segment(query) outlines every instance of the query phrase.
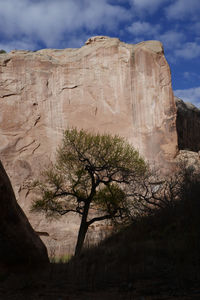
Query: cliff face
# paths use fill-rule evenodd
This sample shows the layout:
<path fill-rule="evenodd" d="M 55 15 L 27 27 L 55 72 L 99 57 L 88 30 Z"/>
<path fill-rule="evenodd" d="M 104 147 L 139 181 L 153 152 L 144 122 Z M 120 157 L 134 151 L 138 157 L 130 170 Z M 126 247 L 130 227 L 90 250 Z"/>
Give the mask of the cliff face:
<path fill-rule="evenodd" d="M 40 239 L 36 234 L 32 228 L 28 220 L 18 204 L 15 198 L 13 190 L 8 177 L 0 161 L 0 246 L 0 264 L 8 265 L 19 264 L 39 264 L 48 262 L 48 258 L 46 249 L 44 245 Z"/>
<path fill-rule="evenodd" d="M 178 148 L 181 150 L 185 149 L 196 152 L 200 150 L 200 110 L 190 103 L 185 103 L 180 99 L 176 97 L 175 96 L 175 100 L 177 108 L 177 119 L 176 124 L 177 122 L 178 143 Z"/>
<path fill-rule="evenodd" d="M 39 173 L 50 160 L 54 159 L 55 151 L 62 137 L 63 130 L 70 126 L 74 126 L 92 131 L 116 133 L 126 137 L 140 152 L 146 159 L 160 162 L 169 161 L 175 156 L 177 149 L 176 116 L 176 109 L 171 84 L 170 70 L 163 53 L 162 43 L 155 41 L 149 41 L 134 45 L 125 44 L 114 38 L 100 37 L 95 37 L 88 40 L 85 46 L 79 49 L 51 50 L 46 49 L 35 52 L 15 51 L 0 56 L 0 156 L 11 178 L 19 203 L 28 214 L 31 222 L 37 231 L 46 231 L 59 242 L 67 235 L 69 241 L 66 245 L 70 244 L 79 220 L 70 222 L 70 217 L 48 224 L 48 229 L 44 218 L 29 214 L 30 202 L 33 196 L 27 186 L 29 181 L 37 177 Z"/>

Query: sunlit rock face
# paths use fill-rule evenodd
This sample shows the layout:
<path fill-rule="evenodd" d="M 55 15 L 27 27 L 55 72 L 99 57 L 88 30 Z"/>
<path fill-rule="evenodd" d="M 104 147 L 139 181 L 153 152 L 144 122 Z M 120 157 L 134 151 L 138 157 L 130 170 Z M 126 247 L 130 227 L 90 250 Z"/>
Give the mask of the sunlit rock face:
<path fill-rule="evenodd" d="M 118 134 L 127 138 L 140 152 L 149 161 L 156 161 L 163 164 L 173 159 L 177 150 L 176 115 L 176 109 L 171 84 L 171 78 L 169 66 L 164 56 L 162 44 L 157 41 L 142 42 L 136 45 L 131 45 L 120 42 L 118 38 L 94 37 L 87 41 L 85 46 L 79 49 L 72 49 L 56 50 L 46 49 L 35 52 L 15 51 L 0 55 L 0 155 L 10 176 L 18 201 L 28 215 L 31 222 L 36 230 L 49 233 L 56 241 L 56 245 L 62 248 L 64 236 L 66 247 L 71 247 L 79 221 L 73 216 L 51 223 L 47 225 L 44 217 L 29 214 L 30 203 L 33 196 L 26 185 L 37 176 L 44 166 L 54 159 L 55 151 L 62 138 L 63 130 L 70 126 L 74 126 L 96 132 Z"/>
<path fill-rule="evenodd" d="M 38 236 L 34 231 L 25 215 L 20 207 L 17 203 L 10 181 L 0 161 L 0 266 L 3 265 L 11 266 L 16 265 L 41 265 L 41 263 L 48 263 L 48 259 L 47 252 L 46 248 Z"/>
<path fill-rule="evenodd" d="M 177 122 L 178 144 L 178 148 L 181 150 L 185 149 L 196 152 L 200 151 L 200 110 L 192 104 L 183 102 L 182 100 L 176 97 L 175 96 L 175 100 L 177 107 L 177 119 L 176 124 Z"/>

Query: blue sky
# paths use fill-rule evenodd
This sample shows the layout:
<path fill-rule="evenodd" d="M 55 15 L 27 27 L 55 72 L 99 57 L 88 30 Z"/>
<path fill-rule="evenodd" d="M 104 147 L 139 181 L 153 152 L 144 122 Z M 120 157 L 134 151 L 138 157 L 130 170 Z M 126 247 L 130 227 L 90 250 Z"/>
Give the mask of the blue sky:
<path fill-rule="evenodd" d="M 13 49 L 20 49 L 35 50 L 43 48 L 70 48 L 81 47 L 89 37 L 97 35 L 105 35 L 113 37 L 118 37 L 123 41 L 129 43 L 136 43 L 146 40 L 159 40 L 163 43 L 166 57 L 170 65 L 172 74 L 172 82 L 175 95 L 200 107 L 200 0 L 0 0 L 0 48 L 9 51 Z"/>

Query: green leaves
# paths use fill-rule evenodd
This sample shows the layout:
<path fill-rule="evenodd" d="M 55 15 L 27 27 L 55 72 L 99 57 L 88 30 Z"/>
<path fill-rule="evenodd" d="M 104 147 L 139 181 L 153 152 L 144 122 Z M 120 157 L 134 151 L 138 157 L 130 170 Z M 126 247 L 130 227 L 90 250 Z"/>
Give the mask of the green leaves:
<path fill-rule="evenodd" d="M 109 174 L 113 173 L 125 172 L 138 173 L 145 173 L 146 167 L 144 160 L 140 157 L 138 152 L 124 139 L 116 135 L 112 136 L 108 134 L 104 134 L 102 135 L 89 133 L 83 130 L 78 131 L 77 129 L 70 129 L 65 131 L 62 145 L 58 151 L 58 159 L 60 168 L 65 169 L 66 167 L 75 169 L 78 165 L 78 167 L 82 166 L 96 172 L 109 171 Z"/>
<path fill-rule="evenodd" d="M 120 188 L 118 184 L 114 183 L 113 183 L 103 187 L 103 188 L 98 190 L 94 198 L 94 202 L 102 208 L 104 208 L 106 211 L 108 208 L 114 210 L 122 206 L 123 201 L 125 201 L 126 197 L 125 192 Z"/>
<path fill-rule="evenodd" d="M 110 214 L 110 217 L 118 216 L 124 205 L 126 196 L 124 187 L 133 181 L 137 181 L 146 171 L 147 167 L 144 161 L 136 150 L 123 138 L 117 135 L 113 136 L 109 134 L 89 133 L 88 131 L 73 129 L 67 129 L 64 133 L 62 144 L 57 151 L 57 159 L 55 164 L 43 172 L 43 180 L 36 183 L 36 187 L 40 190 L 41 196 L 33 204 L 34 209 L 43 211 L 47 214 L 51 213 L 49 212 L 63 214 L 72 211 L 82 214 L 85 205 L 92 203 L 97 206 L 100 210 Z"/>
<path fill-rule="evenodd" d="M 147 170 L 147 166 L 136 150 L 123 138 L 116 135 L 114 136 L 107 134 L 101 135 L 87 132 L 83 130 L 78 131 L 75 127 L 65 131 L 62 144 L 57 151 L 57 158 L 56 163 L 42 173 L 43 179 L 35 183 L 35 187 L 40 191 L 40 197 L 33 202 L 32 210 L 37 211 L 43 211 L 46 215 L 51 217 L 65 214 L 69 212 L 75 212 L 82 216 L 78 237 L 76 249 L 76 253 L 80 253 L 88 227 L 95 222 L 106 220 L 112 220 L 121 219 L 127 216 L 127 203 L 125 187 L 133 182 L 138 182 L 138 179 L 142 177 Z M 91 205 L 98 210 L 97 215 L 91 218 L 90 211 Z"/>

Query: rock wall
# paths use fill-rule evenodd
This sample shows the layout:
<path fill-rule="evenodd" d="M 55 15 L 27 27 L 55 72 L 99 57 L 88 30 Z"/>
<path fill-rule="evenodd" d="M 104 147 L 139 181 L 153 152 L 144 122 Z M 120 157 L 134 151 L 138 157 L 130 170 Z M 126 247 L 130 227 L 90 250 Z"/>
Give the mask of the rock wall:
<path fill-rule="evenodd" d="M 42 263 L 47 263 L 48 261 L 47 251 L 46 248 L 38 236 L 34 231 L 25 215 L 20 207 L 17 203 L 11 184 L 2 164 L 0 163 L 0 265 L 26 264 L 31 265 L 39 265 Z"/>
<path fill-rule="evenodd" d="M 0 157 L 4 163 L 13 184 L 18 201 L 29 217 L 30 222 L 36 230 L 49 233 L 50 238 L 45 237 L 47 245 L 53 240 L 58 248 L 68 252 L 73 245 L 75 238 L 79 221 L 73 215 L 51 223 L 47 223 L 43 216 L 36 216 L 29 213 L 30 203 L 33 196 L 28 187 L 28 183 L 35 178 L 48 162 L 54 159 L 55 151 L 62 137 L 63 130 L 70 126 L 74 126 L 92 131 L 116 133 L 126 137 L 140 152 L 148 161 L 167 162 L 174 158 L 177 151 L 176 110 L 171 84 L 170 70 L 164 55 L 162 44 L 157 41 L 142 42 L 136 45 L 131 45 L 120 42 L 118 38 L 94 37 L 87 41 L 85 46 L 79 49 L 72 49 L 56 50 L 46 49 L 35 52 L 21 51 L 13 51 L 7 54 L 0 54 Z"/>
<path fill-rule="evenodd" d="M 185 103 L 180 99 L 176 97 L 175 96 L 175 100 L 177 108 L 177 120 L 176 122 L 178 138 L 178 148 L 181 150 L 187 149 L 188 150 L 198 152 L 200 149 L 200 110 L 190 103 Z"/>

